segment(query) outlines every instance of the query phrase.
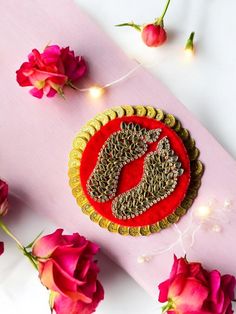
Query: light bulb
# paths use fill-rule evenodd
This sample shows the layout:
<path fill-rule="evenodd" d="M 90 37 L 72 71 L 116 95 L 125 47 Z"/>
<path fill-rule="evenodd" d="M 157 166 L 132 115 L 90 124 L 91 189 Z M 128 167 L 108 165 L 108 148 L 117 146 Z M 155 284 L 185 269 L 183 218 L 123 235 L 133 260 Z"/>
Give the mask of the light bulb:
<path fill-rule="evenodd" d="M 198 207 L 195 214 L 196 214 L 196 216 L 202 219 L 204 219 L 208 218 L 211 213 L 211 208 L 207 206 L 201 206 L 199 207 Z"/>
<path fill-rule="evenodd" d="M 101 97 L 104 93 L 104 88 L 103 88 L 99 86 L 93 86 L 89 88 L 89 91 L 88 91 L 91 97 L 96 99 Z"/>
<path fill-rule="evenodd" d="M 222 229 L 220 225 L 216 224 L 215 223 L 212 227 L 212 231 L 217 233 L 221 232 Z"/>

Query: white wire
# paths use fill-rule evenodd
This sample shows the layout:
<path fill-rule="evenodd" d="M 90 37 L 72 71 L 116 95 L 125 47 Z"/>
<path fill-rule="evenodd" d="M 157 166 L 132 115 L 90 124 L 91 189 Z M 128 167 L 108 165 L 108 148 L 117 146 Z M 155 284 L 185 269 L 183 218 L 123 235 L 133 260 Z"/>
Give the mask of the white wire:
<path fill-rule="evenodd" d="M 143 64 L 139 63 L 141 64 L 139 64 L 128 72 L 117 79 L 115 79 L 115 80 L 100 87 L 101 88 L 105 88 L 110 87 L 126 79 L 139 69 L 139 68 L 143 66 Z M 81 92 L 88 92 L 91 88 L 92 86 L 93 88 L 93 85 L 88 88 L 81 88 L 83 89 L 77 88 L 74 86 L 75 89 Z"/>

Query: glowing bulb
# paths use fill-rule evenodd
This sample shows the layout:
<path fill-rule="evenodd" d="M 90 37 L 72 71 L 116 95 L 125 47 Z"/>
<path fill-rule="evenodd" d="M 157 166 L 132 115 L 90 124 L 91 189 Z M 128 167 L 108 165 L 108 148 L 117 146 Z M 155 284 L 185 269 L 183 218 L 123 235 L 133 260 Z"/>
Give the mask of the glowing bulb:
<path fill-rule="evenodd" d="M 216 224 L 212 226 L 212 231 L 217 233 L 221 232 L 221 226 L 217 224 Z"/>
<path fill-rule="evenodd" d="M 211 208 L 207 206 L 201 206 L 197 208 L 196 212 L 196 216 L 197 216 L 202 219 L 204 219 L 208 218 L 208 217 L 211 213 Z"/>
<path fill-rule="evenodd" d="M 186 50 L 185 48 L 185 53 L 186 57 L 191 58 L 194 54 L 194 50 L 189 48 L 187 48 Z"/>
<path fill-rule="evenodd" d="M 92 98 L 96 98 L 96 99 L 101 97 L 104 93 L 104 88 L 97 86 L 93 86 L 89 88 L 89 93 Z"/>
<path fill-rule="evenodd" d="M 137 258 L 137 262 L 140 264 L 147 262 L 150 262 L 151 258 L 151 256 L 146 255 L 142 255 Z"/>

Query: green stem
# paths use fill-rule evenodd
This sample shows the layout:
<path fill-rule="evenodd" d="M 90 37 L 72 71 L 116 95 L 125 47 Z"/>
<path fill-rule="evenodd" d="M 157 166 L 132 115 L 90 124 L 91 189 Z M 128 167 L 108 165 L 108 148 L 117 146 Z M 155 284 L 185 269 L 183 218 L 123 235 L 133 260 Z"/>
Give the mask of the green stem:
<path fill-rule="evenodd" d="M 37 261 L 38 260 L 34 258 L 30 252 L 27 252 L 26 248 L 24 248 L 23 253 L 28 259 L 35 269 L 38 270 Z"/>
<path fill-rule="evenodd" d="M 170 0 L 167 0 L 165 7 L 162 14 L 159 19 L 161 21 L 163 21 L 164 18 L 169 6 L 170 2 Z"/>
<path fill-rule="evenodd" d="M 164 25 L 164 21 L 163 23 L 164 18 L 169 6 L 170 2 L 170 0 L 167 0 L 165 7 L 161 16 L 155 19 L 154 24 L 156 25 L 160 25 L 162 28 Z"/>
<path fill-rule="evenodd" d="M 17 243 L 21 250 L 24 250 L 24 247 L 23 246 L 17 238 L 13 234 L 9 229 L 3 222 L 4 221 L 0 220 L 0 226 L 5 233 L 10 237 Z"/>
<path fill-rule="evenodd" d="M 37 264 L 37 260 L 35 259 L 34 258 L 21 243 L 17 238 L 3 222 L 0 218 L 0 228 L 11 238 L 15 241 L 20 249 L 23 253 L 29 260 L 33 266 L 37 269 L 38 269 Z"/>
<path fill-rule="evenodd" d="M 165 304 L 162 308 L 162 314 L 166 313 L 167 311 L 172 309 L 173 307 L 173 303 L 171 301 L 167 301 L 169 302 Z"/>
<path fill-rule="evenodd" d="M 141 31 L 141 26 L 137 24 L 134 23 L 134 22 L 130 22 L 128 23 L 124 23 L 115 25 L 116 27 L 120 27 L 127 26 L 131 27 L 137 30 L 137 31 Z"/>

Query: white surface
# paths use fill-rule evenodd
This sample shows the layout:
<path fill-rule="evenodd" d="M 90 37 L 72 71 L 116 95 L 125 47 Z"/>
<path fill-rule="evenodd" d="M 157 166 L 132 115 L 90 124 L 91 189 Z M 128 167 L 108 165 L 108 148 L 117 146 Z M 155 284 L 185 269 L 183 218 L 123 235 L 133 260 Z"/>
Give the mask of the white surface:
<path fill-rule="evenodd" d="M 221 0 L 183 0 L 173 1 L 166 16 L 165 25 L 169 35 L 169 42 L 161 48 L 148 48 L 143 45 L 140 39 L 140 35 L 131 29 L 114 28 L 114 24 L 133 20 L 140 24 L 151 21 L 160 14 L 166 0 L 152 0 L 147 1 L 123 0 L 116 1 L 100 0 L 77 0 L 78 4 L 82 6 L 103 28 L 118 45 L 131 57 L 146 65 L 151 71 L 167 85 L 170 89 L 195 115 L 210 131 L 229 152 L 235 157 L 236 153 L 235 134 L 236 128 L 236 108 L 235 104 L 236 94 L 236 43 L 235 39 L 236 21 L 234 14 L 236 10 L 236 0 L 228 0 L 223 3 Z M 33 268 L 16 250 L 14 244 L 1 233 L 0 238 L 4 240 L 6 248 L 5 253 L 0 259 L 0 308 L 2 314 L 49 314 L 47 292 L 41 285 Z M 100 277 L 105 289 L 105 299 L 97 311 L 98 314 L 144 314 L 160 313 L 158 303 L 149 296 L 121 269 L 104 257 L 99 256 L 102 272 Z M 56 228 L 46 219 L 31 212 L 27 205 L 22 204 L 19 208 L 12 209 L 12 211 L 6 220 L 22 241 L 27 243 L 44 228 L 47 233 Z M 196 31 L 197 49 L 196 54 L 192 60 L 186 60 L 183 53 L 184 44 L 191 31 Z"/>

